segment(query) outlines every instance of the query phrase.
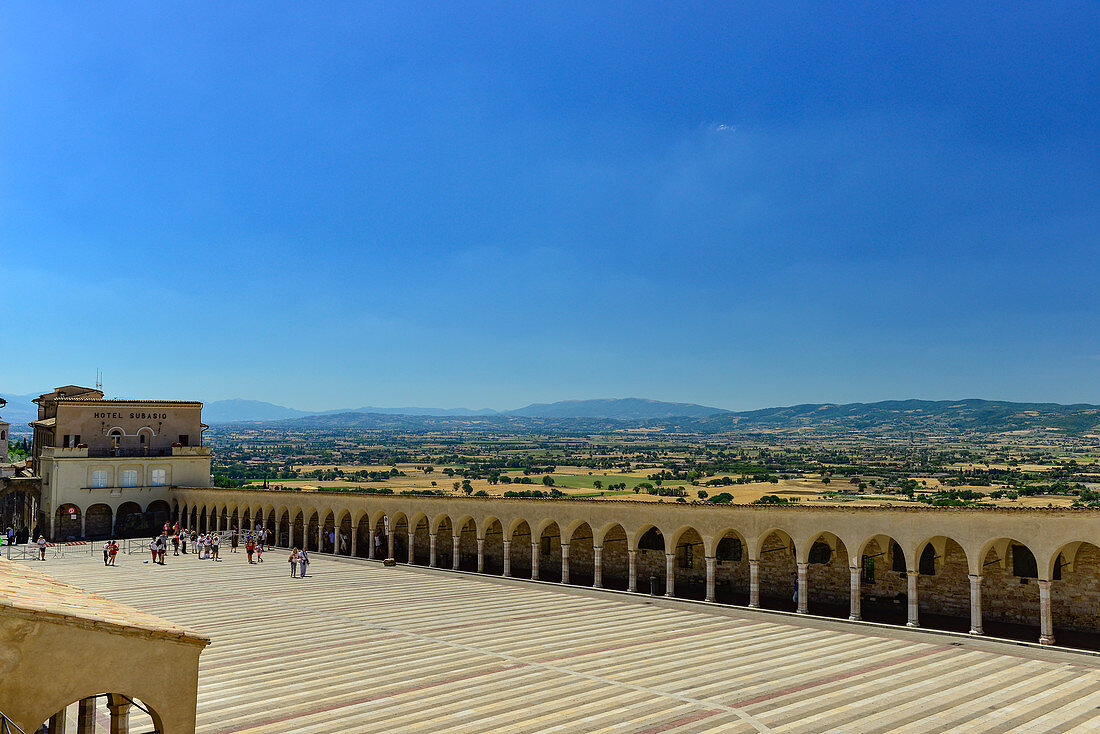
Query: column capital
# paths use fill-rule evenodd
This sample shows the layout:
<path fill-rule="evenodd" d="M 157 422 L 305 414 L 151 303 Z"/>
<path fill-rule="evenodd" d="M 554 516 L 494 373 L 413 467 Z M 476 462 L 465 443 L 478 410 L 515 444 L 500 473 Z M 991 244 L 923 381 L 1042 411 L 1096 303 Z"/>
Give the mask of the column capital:
<path fill-rule="evenodd" d="M 807 569 L 810 564 L 807 562 L 796 562 L 796 565 L 799 570 L 802 570 Z"/>
<path fill-rule="evenodd" d="M 981 575 L 969 574 L 970 584 L 979 583 L 985 578 Z"/>
<path fill-rule="evenodd" d="M 1045 580 L 1040 579 L 1037 582 L 1040 589 L 1051 589 L 1053 581 L 1049 580 Z"/>
<path fill-rule="evenodd" d="M 908 570 L 906 573 L 907 578 L 918 578 L 920 575 L 919 571 Z"/>

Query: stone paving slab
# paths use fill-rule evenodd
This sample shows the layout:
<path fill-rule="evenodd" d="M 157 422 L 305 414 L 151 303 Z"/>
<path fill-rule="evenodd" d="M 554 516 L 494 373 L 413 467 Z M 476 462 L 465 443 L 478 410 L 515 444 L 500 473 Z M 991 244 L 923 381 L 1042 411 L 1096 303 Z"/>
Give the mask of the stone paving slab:
<path fill-rule="evenodd" d="M 266 553 L 263 565 L 248 566 L 243 555 L 226 552 L 222 562 L 170 557 L 165 568 L 142 563 L 139 556 L 120 556 L 117 568 L 106 568 L 94 558 L 66 558 L 37 564 L 37 569 L 96 593 L 211 636 L 200 662 L 198 730 L 201 734 L 376 732 L 771 732 L 810 734 L 825 732 L 1100 732 L 1100 658 L 895 630 L 524 582 L 314 555 L 308 579 L 291 579 L 283 552 Z"/>

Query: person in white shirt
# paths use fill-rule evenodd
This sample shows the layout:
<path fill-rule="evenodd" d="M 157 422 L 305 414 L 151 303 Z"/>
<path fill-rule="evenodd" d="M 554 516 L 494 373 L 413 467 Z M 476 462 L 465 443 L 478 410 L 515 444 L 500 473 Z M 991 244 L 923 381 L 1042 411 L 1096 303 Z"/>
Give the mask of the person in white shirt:
<path fill-rule="evenodd" d="M 216 533 L 211 537 L 212 557 L 213 560 L 220 560 L 219 556 L 220 540 L 220 535 Z"/>

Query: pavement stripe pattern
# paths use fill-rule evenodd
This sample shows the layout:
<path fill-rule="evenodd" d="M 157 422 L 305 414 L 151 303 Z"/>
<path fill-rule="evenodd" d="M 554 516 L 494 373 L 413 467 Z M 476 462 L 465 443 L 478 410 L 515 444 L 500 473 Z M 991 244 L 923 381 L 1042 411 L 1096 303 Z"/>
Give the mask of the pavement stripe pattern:
<path fill-rule="evenodd" d="M 1100 661 L 1086 656 L 1052 656 L 1030 649 L 951 643 L 952 638 L 852 626 L 842 629 L 815 626 L 811 621 L 680 604 L 437 571 L 315 556 L 308 579 L 291 579 L 283 553 L 272 552 L 262 565 L 247 566 L 242 555 L 226 554 L 221 563 L 173 556 L 165 568 L 139 562 L 139 556 L 121 557 L 117 568 L 106 569 L 94 559 L 66 558 L 39 568 L 80 586 L 209 634 L 213 640 L 200 662 L 198 733 L 203 734 L 374 732 L 768 732 L 798 734 L 829 732 L 1100 732 Z"/>

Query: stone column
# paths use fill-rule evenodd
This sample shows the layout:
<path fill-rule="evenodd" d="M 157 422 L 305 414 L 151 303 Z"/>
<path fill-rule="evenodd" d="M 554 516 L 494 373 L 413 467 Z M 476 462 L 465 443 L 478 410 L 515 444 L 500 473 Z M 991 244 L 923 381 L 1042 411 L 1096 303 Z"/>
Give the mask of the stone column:
<path fill-rule="evenodd" d="M 570 571 L 569 560 L 569 544 L 562 544 L 561 548 L 562 566 L 561 583 L 565 584 L 569 584 L 569 575 Z"/>
<path fill-rule="evenodd" d="M 859 566 L 850 566 L 850 608 L 849 621 L 859 621 L 861 617 L 861 570 Z"/>
<path fill-rule="evenodd" d="M 129 734 L 129 714 L 132 704 L 128 702 L 115 702 L 109 698 L 108 708 L 110 712 L 110 734 Z"/>
<path fill-rule="evenodd" d="M 797 612 L 805 615 L 808 611 L 808 596 L 807 579 L 808 563 L 800 562 L 797 565 L 797 581 L 798 585 L 797 606 Z"/>
<path fill-rule="evenodd" d="M 323 552 L 323 548 L 324 544 L 323 540 L 324 534 L 324 529 L 323 525 L 319 523 L 317 534 L 317 538 L 318 550 L 319 553 Z"/>
<path fill-rule="evenodd" d="M 437 564 L 437 560 L 436 543 L 437 535 L 433 533 L 429 535 L 429 566 L 434 568 Z"/>
<path fill-rule="evenodd" d="M 368 559 L 375 560 L 375 545 L 374 541 L 376 537 L 375 532 L 377 532 L 372 527 L 368 541 Z"/>
<path fill-rule="evenodd" d="M 395 536 L 392 527 L 387 535 L 387 558 L 393 560 L 394 556 Z"/>
<path fill-rule="evenodd" d="M 507 540 L 503 540 L 503 577 L 511 577 L 510 552 L 511 541 Z"/>
<path fill-rule="evenodd" d="M 86 537 L 86 513 L 82 511 L 81 516 L 81 538 Z"/>
<path fill-rule="evenodd" d="M 413 536 L 409 536 L 409 541 L 407 545 L 407 565 L 415 565 L 415 545 L 414 541 Z"/>
<path fill-rule="evenodd" d="M 358 533 L 357 528 L 353 528 L 351 533 L 350 546 L 350 557 L 356 557 L 357 551 L 357 541 Z"/>
<path fill-rule="evenodd" d="M 65 734 L 67 719 L 67 709 L 63 709 L 51 716 L 48 722 L 48 730 L 49 734 Z"/>
<path fill-rule="evenodd" d="M 637 565 L 636 561 L 637 551 L 634 549 L 628 549 L 628 592 L 637 592 Z"/>
<path fill-rule="evenodd" d="M 674 553 L 666 552 L 666 588 L 665 597 L 674 597 L 675 577 L 675 558 Z"/>
<path fill-rule="evenodd" d="M 1038 580 L 1040 596 L 1040 644 L 1045 645 L 1053 645 L 1055 642 L 1053 628 L 1051 594 L 1052 585 L 1052 581 L 1046 580 Z"/>
<path fill-rule="evenodd" d="M 759 560 L 750 559 L 749 562 L 750 579 L 749 602 L 749 608 L 760 608 Z"/>
<path fill-rule="evenodd" d="M 602 588 L 602 547 L 594 547 L 593 549 L 594 577 L 593 588 Z"/>
<path fill-rule="evenodd" d="M 531 547 L 531 578 L 536 581 L 540 576 L 539 567 L 539 543 L 532 540 Z"/>
<path fill-rule="evenodd" d="M 96 721 L 96 697 L 88 697 L 80 700 L 78 707 L 77 730 L 77 734 L 94 734 Z"/>
<path fill-rule="evenodd" d="M 982 575 L 969 575 L 971 603 L 971 628 L 968 634 L 975 635 L 983 635 L 982 622 L 982 612 L 981 589 Z"/>
<path fill-rule="evenodd" d="M 918 583 L 919 573 L 915 571 L 907 571 L 907 601 L 908 611 L 907 626 L 916 628 L 920 626 L 919 621 L 919 612 Z"/>
<path fill-rule="evenodd" d="M 52 512 L 50 515 L 49 524 L 49 540 L 56 540 L 55 527 L 56 512 Z"/>
<path fill-rule="evenodd" d="M 705 557 L 706 567 L 706 592 L 705 601 L 710 602 L 715 602 L 716 582 L 716 557 Z"/>
<path fill-rule="evenodd" d="M 484 538 L 477 538 L 477 573 L 484 573 Z"/>
<path fill-rule="evenodd" d="M 452 545 L 453 549 L 452 556 L 452 570 L 459 570 L 460 566 L 460 559 L 459 555 L 460 549 L 460 541 L 461 539 L 459 535 L 454 535 L 452 539 Z"/>

